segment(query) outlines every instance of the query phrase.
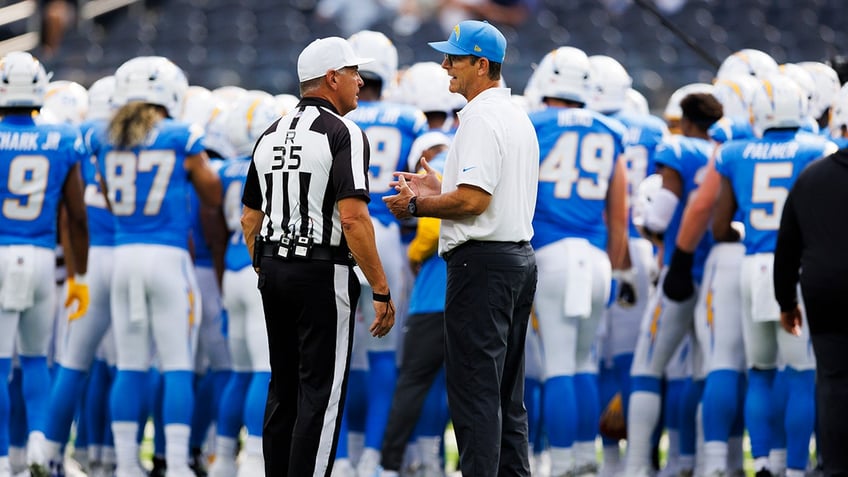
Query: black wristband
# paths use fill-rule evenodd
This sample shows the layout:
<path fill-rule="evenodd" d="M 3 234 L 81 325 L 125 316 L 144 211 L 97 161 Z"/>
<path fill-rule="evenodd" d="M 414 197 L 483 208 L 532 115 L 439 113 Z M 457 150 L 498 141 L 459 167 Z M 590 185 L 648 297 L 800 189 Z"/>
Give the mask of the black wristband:
<path fill-rule="evenodd" d="M 375 292 L 372 292 L 372 300 L 377 302 L 388 303 L 391 299 L 390 291 L 385 294 L 379 294 Z"/>

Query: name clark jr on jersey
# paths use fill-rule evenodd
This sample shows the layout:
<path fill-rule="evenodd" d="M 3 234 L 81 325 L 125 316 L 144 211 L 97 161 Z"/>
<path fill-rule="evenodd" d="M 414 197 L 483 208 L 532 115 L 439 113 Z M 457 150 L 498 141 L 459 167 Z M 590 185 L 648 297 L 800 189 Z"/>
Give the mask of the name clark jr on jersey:
<path fill-rule="evenodd" d="M 57 132 L 49 132 L 44 143 L 39 147 L 38 141 L 39 133 L 35 132 L 0 132 L 0 149 L 7 150 L 27 151 L 46 150 L 53 150 L 58 149 L 59 143 L 61 138 L 61 134 Z"/>

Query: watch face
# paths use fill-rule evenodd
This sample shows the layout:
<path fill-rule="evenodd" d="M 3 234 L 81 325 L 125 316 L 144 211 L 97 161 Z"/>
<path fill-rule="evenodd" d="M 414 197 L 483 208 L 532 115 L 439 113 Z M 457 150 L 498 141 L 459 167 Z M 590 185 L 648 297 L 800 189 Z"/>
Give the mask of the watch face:
<path fill-rule="evenodd" d="M 416 215 L 417 209 L 417 205 L 414 196 L 409 202 L 407 207 L 408 211 L 412 216 Z"/>

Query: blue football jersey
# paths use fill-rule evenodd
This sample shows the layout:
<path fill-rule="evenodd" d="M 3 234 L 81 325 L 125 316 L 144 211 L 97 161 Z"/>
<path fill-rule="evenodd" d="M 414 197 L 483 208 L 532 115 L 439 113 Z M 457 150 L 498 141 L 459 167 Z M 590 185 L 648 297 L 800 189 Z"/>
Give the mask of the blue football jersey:
<path fill-rule="evenodd" d="M 370 199 L 368 206 L 370 215 L 385 225 L 397 221 L 381 198 L 395 193 L 389 185 L 394 179 L 393 172 L 407 169 L 407 160 L 412 144 L 417 137 L 426 132 L 427 125 L 426 118 L 420 110 L 411 106 L 385 102 L 360 101 L 358 107 L 345 116 L 352 120 L 366 133 L 370 146 L 369 187 Z"/>
<path fill-rule="evenodd" d="M 105 179 L 109 199 L 116 222 L 115 244 L 155 244 L 172 246 L 187 249 L 189 237 L 189 205 L 187 188 L 190 187 L 188 173 L 184 166 L 185 158 L 203 152 L 203 132 L 201 128 L 169 119 L 164 119 L 157 123 L 142 146 L 127 150 L 117 150 L 107 141 L 93 142 L 92 146 L 98 157 L 98 164 Z"/>
<path fill-rule="evenodd" d="M 742 220 L 745 226 L 745 235 L 743 242 L 746 248 L 746 254 L 767 253 L 773 252 L 784 204 L 790 190 L 801 171 L 811 162 L 836 150 L 836 145 L 819 136 L 793 130 L 768 130 L 762 138 L 728 143 L 719 152 L 716 162 L 716 170 L 731 182 L 738 209 L 742 212 Z"/>
<path fill-rule="evenodd" d="M 2 205 L 0 212 L 0 245 L 31 245 L 52 249 L 57 245 L 57 225 L 58 209 L 63 196 L 63 187 L 70 170 L 85 157 L 85 150 L 78 128 L 63 124 L 38 124 L 29 116 L 11 115 L 0 120 L 0 201 Z"/>
<path fill-rule="evenodd" d="M 218 171 L 222 182 L 224 215 L 230 235 L 225 254 L 225 269 L 232 271 L 238 271 L 252 264 L 252 262 L 240 222 L 242 207 L 241 201 L 244 185 L 251 162 L 251 156 L 227 160 Z"/>
<path fill-rule="evenodd" d="M 711 155 L 713 146 L 708 140 L 677 135 L 673 135 L 658 147 L 655 159 L 658 166 L 668 167 L 676 171 L 680 176 L 683 186 L 683 194 L 674 212 L 671 220 L 664 234 L 664 247 L 663 265 L 669 265 L 675 247 L 675 243 L 681 223 L 684 210 L 690 196 L 698 187 L 706 171 L 706 166 Z M 694 254 L 693 277 L 698 283 L 703 275 L 703 267 L 713 242 L 712 234 L 708 231 L 698 244 Z"/>
<path fill-rule="evenodd" d="M 409 315 L 440 312 L 445 310 L 447 270 L 446 261 L 435 252 L 431 257 L 424 261 L 415 279 L 409 299 L 408 310 Z M 447 151 L 443 151 L 432 158 L 428 165 L 441 174 L 444 169 L 444 164 L 447 157 Z"/>
<path fill-rule="evenodd" d="M 639 184 L 649 175 L 655 173 L 654 155 L 658 146 L 668 134 L 668 130 L 664 121 L 656 116 L 639 114 L 626 111 L 620 111 L 610 116 L 621 122 L 627 128 L 623 140 L 625 149 L 623 157 L 626 163 L 628 177 L 629 217 L 629 231 L 631 237 L 640 237 L 640 233 L 632 221 L 632 207 L 635 202 Z"/>
<path fill-rule="evenodd" d="M 600 249 L 605 249 L 607 240 L 607 227 L 604 220 L 607 191 L 617 161 L 624 150 L 623 138 L 625 130 L 622 124 L 599 113 L 585 109 L 550 107 L 530 114 L 530 118 L 535 128 L 540 148 L 540 166 L 537 199 L 533 223 L 534 235 L 531 242 L 536 249 L 564 238 L 571 237 L 585 238 Z"/>
<path fill-rule="evenodd" d="M 722 117 L 711 126 L 708 130 L 708 134 L 711 139 L 721 144 L 731 140 L 746 139 L 755 137 L 754 129 L 748 117 Z"/>
<path fill-rule="evenodd" d="M 92 152 L 92 143 L 98 141 L 94 136 L 104 137 L 108 124 L 106 120 L 85 121 L 80 126 L 86 148 L 87 158 L 81 162 L 81 170 L 85 188 L 84 196 L 87 212 L 90 242 L 90 246 L 113 246 L 115 238 L 115 217 L 109 209 L 106 197 L 102 189 L 101 176 L 98 167 L 97 155 Z"/>

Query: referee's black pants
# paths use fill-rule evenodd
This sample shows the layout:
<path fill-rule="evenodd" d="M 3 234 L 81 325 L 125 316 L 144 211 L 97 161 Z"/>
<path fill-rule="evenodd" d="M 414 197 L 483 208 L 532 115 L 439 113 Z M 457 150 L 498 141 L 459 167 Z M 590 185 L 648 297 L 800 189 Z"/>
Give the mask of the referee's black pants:
<path fill-rule="evenodd" d="M 267 477 L 287 477 L 330 476 L 334 459 L 346 390 L 352 340 L 355 308 L 360 291 L 360 285 L 352 267 L 325 261 L 285 261 L 263 257 L 259 279 L 270 349 L 271 381 L 263 431 L 263 451 Z"/>
<path fill-rule="evenodd" d="M 447 282 L 445 316 L 445 360 L 448 400 L 460 455 L 460 469 L 464 477 L 529 477 L 527 412 L 524 406 L 524 351 L 527 328 L 537 280 L 537 271 L 534 252 L 528 243 L 488 242 L 470 241 L 447 253 Z"/>
<path fill-rule="evenodd" d="M 386 470 L 399 471 L 402 464 L 405 449 L 418 421 L 423 404 L 434 381 L 444 363 L 444 312 L 410 315 L 406 320 L 403 347 L 403 354 L 387 423 L 384 434 L 381 451 L 381 465 Z"/>

